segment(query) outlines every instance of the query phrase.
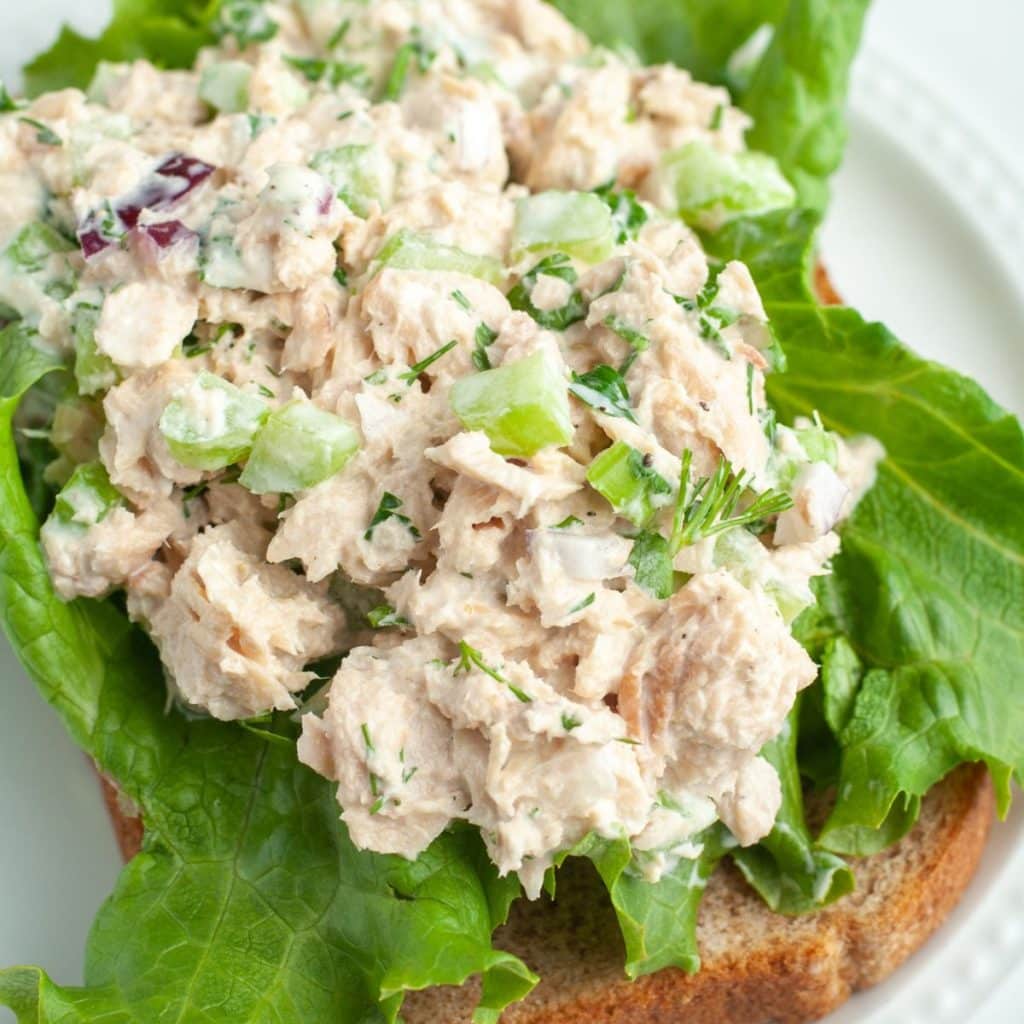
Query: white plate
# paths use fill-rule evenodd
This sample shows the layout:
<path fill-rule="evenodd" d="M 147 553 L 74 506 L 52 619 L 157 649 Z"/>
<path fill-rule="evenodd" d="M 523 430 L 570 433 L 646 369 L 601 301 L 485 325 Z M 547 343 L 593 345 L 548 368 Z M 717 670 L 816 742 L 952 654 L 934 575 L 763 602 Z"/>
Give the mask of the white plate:
<path fill-rule="evenodd" d="M 1024 235 L 1024 201 L 1021 186 L 965 120 L 936 100 L 930 90 L 873 49 L 861 59 L 855 81 L 848 158 L 835 183 L 835 199 L 822 245 L 839 292 L 868 315 L 882 319 L 915 348 L 973 375 L 1004 403 L 1020 414 L 1024 383 Z M 0 918 L 0 964 L 40 963 L 62 984 L 81 981 L 81 953 L 92 917 L 114 882 L 120 863 L 93 775 L 3 645 L 0 649 L 0 678 L 4 687 L 0 731 L 0 878 L 4 893 Z M 965 900 L 938 935 L 886 984 L 856 997 L 829 1020 L 831 1024 L 965 1024 L 1003 1024 L 1023 1017 L 1013 995 L 1024 996 L 1024 977 L 1019 970 L 986 1007 L 982 1005 L 1024 958 L 1024 811 L 1019 800 L 1010 821 L 997 827 Z M 50 36 L 50 14 L 75 11 L 82 28 L 101 22 L 98 2 L 84 8 L 68 0 L 38 0 L 31 13 L 17 16 L 0 43 L 0 73 L 10 77 L 17 58 Z"/>

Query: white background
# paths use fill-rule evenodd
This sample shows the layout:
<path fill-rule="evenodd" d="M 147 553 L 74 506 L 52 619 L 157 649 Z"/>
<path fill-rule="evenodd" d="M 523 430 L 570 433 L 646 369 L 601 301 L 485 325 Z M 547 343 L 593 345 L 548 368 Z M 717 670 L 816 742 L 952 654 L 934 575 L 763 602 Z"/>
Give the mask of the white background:
<path fill-rule="evenodd" d="M 0 908 L 0 965 L 15 957 L 45 963 L 66 962 L 67 949 L 80 949 L 86 922 L 116 875 L 115 851 L 108 833 L 84 827 L 100 814 L 93 782 L 47 708 L 22 685 L 4 688 L 0 730 L 0 875 L 8 895 L 20 888 L 32 900 L 30 911 L 20 908 L 22 926 L 11 932 Z M 1024 180 L 1024 1 L 1006 0 L 876 0 L 866 33 L 870 49 L 893 56 L 904 73 L 950 112 L 950 134 L 965 125 L 984 142 L 988 162 L 1004 166 L 1003 179 Z M 955 342 L 936 302 L 907 302 L 905 292 L 927 286 L 914 278 L 915 247 L 948 244 L 949 233 L 930 235 L 930 223 L 913 213 L 915 178 L 893 176 L 890 189 L 906 193 L 907 220 L 895 209 L 888 224 L 871 224 L 868 191 L 852 198 L 848 190 L 860 187 L 869 161 L 881 150 L 866 137 L 870 127 L 854 120 L 850 162 L 836 181 L 836 210 L 825 236 L 825 251 L 842 295 L 868 315 L 883 319 L 911 344 L 939 357 Z M 1005 296 L 1024 295 L 1024 238 L 1010 234 L 999 209 L 973 212 L 1006 253 L 1019 256 L 1016 273 L 994 287 L 992 302 L 969 321 L 980 337 L 993 330 L 1013 338 L 1010 348 L 961 341 L 949 358 L 980 377 L 1001 401 L 1019 411 L 1024 403 L 1024 327 L 1017 306 Z M 82 31 L 95 31 L 107 18 L 109 0 L 1 0 L 0 75 L 13 82 L 19 61 L 50 43 L 61 18 L 70 18 Z M 1011 1024 L 1024 1021 L 1024 964 L 1009 978 L 993 978 L 990 993 L 953 1018 L 965 1024 Z M 1011 925 L 1024 913 L 1011 899 L 1005 910 Z M 866 1018 L 854 1003 L 842 1016 L 845 1022 Z M 17 808 L 27 803 L 40 812 L 19 822 Z M 890 1020 L 884 1009 L 871 1006 L 871 1022 Z M 970 958 L 967 952 L 948 961 L 953 972 Z M 0 674 L 8 676 L 10 661 L 0 649 Z M 948 930 L 936 944 L 957 948 Z M 961 910 L 950 925 L 966 927 L 967 915 Z M 878 272 L 884 265 L 899 266 L 898 276 Z M 75 981 L 74 975 L 57 969 L 58 981 Z M 931 156 L 926 148 L 917 157 L 926 166 Z"/>

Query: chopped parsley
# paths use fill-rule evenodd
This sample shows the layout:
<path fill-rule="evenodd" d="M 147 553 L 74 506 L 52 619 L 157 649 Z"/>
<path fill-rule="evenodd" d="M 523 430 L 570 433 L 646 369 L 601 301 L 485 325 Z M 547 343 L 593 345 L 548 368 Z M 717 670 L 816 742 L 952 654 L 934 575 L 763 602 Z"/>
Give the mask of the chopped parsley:
<path fill-rule="evenodd" d="M 553 529 L 564 530 L 575 526 L 582 525 L 582 520 L 572 514 L 553 526 L 549 528 Z"/>
<path fill-rule="evenodd" d="M 566 713 L 562 713 L 561 718 L 561 723 L 563 728 L 566 732 L 570 732 L 576 728 L 580 727 L 582 724 L 581 720 L 574 716 Z"/>
<path fill-rule="evenodd" d="M 657 599 L 665 600 L 672 595 L 674 588 L 674 575 L 668 540 L 655 531 L 642 531 L 634 540 L 628 563 L 634 570 L 634 578 L 637 585 Z"/>
<path fill-rule="evenodd" d="M 616 230 L 616 244 L 622 244 L 631 239 L 635 239 L 640 230 L 648 222 L 649 215 L 643 206 L 637 199 L 635 192 L 629 189 L 616 190 L 613 181 L 592 191 L 606 204 L 611 212 L 613 225 Z"/>
<path fill-rule="evenodd" d="M 430 366 L 457 346 L 457 340 L 453 339 L 422 360 L 416 363 L 407 371 L 399 374 L 399 378 L 411 386 Z"/>
<path fill-rule="evenodd" d="M 452 292 L 450 297 L 465 311 L 468 311 L 473 307 L 470 301 L 461 290 L 456 289 Z"/>
<path fill-rule="evenodd" d="M 399 614 L 389 605 L 384 604 L 371 609 L 367 614 L 367 619 L 371 627 L 375 629 L 391 628 L 395 627 L 399 628 L 411 626 L 409 620 Z"/>
<path fill-rule="evenodd" d="M 221 39 L 229 35 L 234 35 L 240 49 L 244 49 L 252 43 L 268 41 L 278 33 L 279 25 L 267 15 L 262 0 L 222 0 L 214 27 L 216 35 Z"/>
<path fill-rule="evenodd" d="M 368 724 L 364 722 L 361 726 L 361 732 L 366 748 L 368 752 L 374 752 L 375 748 L 371 736 Z"/>
<path fill-rule="evenodd" d="M 724 114 L 726 109 L 726 105 L 719 103 L 716 107 L 713 113 L 708 126 L 710 131 L 718 131 L 722 128 Z"/>
<path fill-rule="evenodd" d="M 341 61 L 285 56 L 285 61 L 309 81 L 315 83 L 323 83 L 331 87 L 337 87 L 348 82 L 360 90 L 366 88 L 371 82 L 365 65 Z"/>
<path fill-rule="evenodd" d="M 347 270 L 343 267 L 339 265 L 336 268 L 333 275 L 337 283 L 343 288 L 347 288 L 349 282 Z"/>
<path fill-rule="evenodd" d="M 609 416 L 626 419 L 633 423 L 637 422 L 631 408 L 630 399 L 626 383 L 620 372 L 604 363 L 581 375 L 573 372 L 569 389 L 572 394 L 589 406 Z"/>
<path fill-rule="evenodd" d="M 403 505 L 403 501 L 390 492 L 385 492 L 382 496 L 378 507 L 364 535 L 365 540 L 372 541 L 375 528 L 390 519 L 394 519 L 406 527 L 415 539 L 419 540 L 422 536 L 419 530 L 408 517 L 398 511 Z"/>
<path fill-rule="evenodd" d="M 508 294 L 508 300 L 513 309 L 527 313 L 542 327 L 557 331 L 563 331 L 573 324 L 585 318 L 587 311 L 587 305 L 578 289 L 574 287 L 566 304 L 554 310 L 540 310 L 532 301 L 532 293 L 538 277 L 544 275 L 555 277 L 575 287 L 578 277 L 569 257 L 563 253 L 555 253 L 543 259 L 527 272 Z"/>

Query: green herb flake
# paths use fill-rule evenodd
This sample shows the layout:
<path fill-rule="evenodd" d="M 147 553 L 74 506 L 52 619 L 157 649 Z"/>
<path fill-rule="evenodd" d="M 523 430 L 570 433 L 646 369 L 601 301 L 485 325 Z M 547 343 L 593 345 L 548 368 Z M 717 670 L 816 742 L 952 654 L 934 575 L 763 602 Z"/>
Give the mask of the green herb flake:
<path fill-rule="evenodd" d="M 533 698 L 503 676 L 497 669 L 486 664 L 480 651 L 474 648 L 464 640 L 459 643 L 459 658 L 453 670 L 454 675 L 469 673 L 475 667 L 496 681 L 508 687 L 518 701 L 524 703 L 531 703 Z"/>
<path fill-rule="evenodd" d="M 371 609 L 367 614 L 367 619 L 371 627 L 375 629 L 394 628 L 403 628 L 411 625 L 409 620 L 397 613 L 391 606 L 384 604 Z"/>
<path fill-rule="evenodd" d="M 428 368 L 457 346 L 457 340 L 453 339 L 422 360 L 416 363 L 407 371 L 399 374 L 399 378 L 411 386 Z"/>
<path fill-rule="evenodd" d="M 713 113 L 708 126 L 710 131 L 719 131 L 722 127 L 724 115 L 726 108 L 725 104 L 720 103 L 716 107 Z"/>
<path fill-rule="evenodd" d="M 596 594 L 592 592 L 580 601 L 569 610 L 568 615 L 573 615 L 593 605 L 596 599 Z"/>
<path fill-rule="evenodd" d="M 37 142 L 43 145 L 54 146 L 59 146 L 63 145 L 61 137 L 45 124 L 32 118 L 23 116 L 18 118 L 19 121 L 35 129 Z"/>
<path fill-rule="evenodd" d="M 9 92 L 4 82 L 0 79 L 0 114 L 14 112 L 20 109 L 19 105 L 13 98 Z"/>
<path fill-rule="evenodd" d="M 613 225 L 616 233 L 616 244 L 622 244 L 637 237 L 638 233 L 648 221 L 649 215 L 632 190 L 626 189 L 617 190 L 613 181 L 594 190 L 595 194 L 606 204 L 611 212 Z"/>
<path fill-rule="evenodd" d="M 474 339 L 474 348 L 471 358 L 474 367 L 481 372 L 493 368 L 487 350 L 498 337 L 498 332 L 494 330 L 484 322 L 480 322 L 475 330 Z"/>
<path fill-rule="evenodd" d="M 570 732 L 582 725 L 581 720 L 575 716 L 567 713 L 562 713 L 561 718 L 561 723 L 563 728 L 566 732 Z"/>
<path fill-rule="evenodd" d="M 452 292 L 450 297 L 465 311 L 468 311 L 473 307 L 470 301 L 461 290 L 456 289 Z"/>
<path fill-rule="evenodd" d="M 390 492 L 385 492 L 382 496 L 378 507 L 364 535 L 365 540 L 372 541 L 374 531 L 377 526 L 390 519 L 395 519 L 407 528 L 416 540 L 421 539 L 421 533 L 408 517 L 398 511 L 403 505 L 403 501 Z"/>
<path fill-rule="evenodd" d="M 555 253 L 543 259 L 528 271 L 506 296 L 513 309 L 527 313 L 542 327 L 556 331 L 563 331 L 586 317 L 587 305 L 580 291 L 574 287 L 566 304 L 554 310 L 542 310 L 533 304 L 531 296 L 538 277 L 543 275 L 556 277 L 575 287 L 578 277 L 569 256 L 563 253 Z"/>
<path fill-rule="evenodd" d="M 341 61 L 286 56 L 283 60 L 312 83 L 322 83 L 333 88 L 348 83 L 359 89 L 364 89 L 370 85 L 370 79 L 365 65 Z"/>
<path fill-rule="evenodd" d="M 604 363 L 581 375 L 573 372 L 569 389 L 572 394 L 587 405 L 608 416 L 626 419 L 633 423 L 637 422 L 631 407 L 630 397 L 626 383 L 620 372 Z"/>

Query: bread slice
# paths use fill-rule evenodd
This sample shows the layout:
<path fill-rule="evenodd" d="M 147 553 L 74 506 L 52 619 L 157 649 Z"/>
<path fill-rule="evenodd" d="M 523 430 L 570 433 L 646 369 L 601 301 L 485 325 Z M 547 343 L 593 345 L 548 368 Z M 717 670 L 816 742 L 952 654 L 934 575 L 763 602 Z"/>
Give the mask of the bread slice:
<path fill-rule="evenodd" d="M 854 862 L 857 890 L 830 907 L 800 918 L 787 918 L 770 911 L 730 864 L 723 865 L 710 880 L 697 919 L 702 968 L 695 976 L 670 968 L 630 983 L 623 974 L 624 952 L 619 929 L 600 880 L 588 863 L 570 860 L 559 879 L 558 901 L 518 902 L 495 940 L 497 946 L 517 954 L 543 978 L 527 1000 L 506 1010 L 502 1024 L 779 1024 L 796 1024 L 821 1018 L 842 1004 L 853 992 L 882 981 L 929 938 L 961 898 L 978 865 L 994 814 L 993 790 L 983 765 L 965 765 L 949 775 L 926 796 L 918 824 L 904 839 L 886 851 Z M 476 979 L 459 988 L 434 988 L 408 995 L 403 1012 L 405 1024 L 469 1024 L 480 992 Z M 103 779 L 104 795 L 125 860 L 139 851 L 143 827 L 110 783 Z M 840 301 L 821 265 L 815 271 L 815 287 L 822 302 Z"/>

